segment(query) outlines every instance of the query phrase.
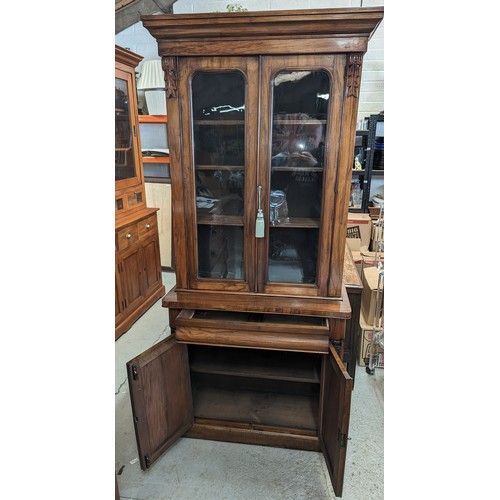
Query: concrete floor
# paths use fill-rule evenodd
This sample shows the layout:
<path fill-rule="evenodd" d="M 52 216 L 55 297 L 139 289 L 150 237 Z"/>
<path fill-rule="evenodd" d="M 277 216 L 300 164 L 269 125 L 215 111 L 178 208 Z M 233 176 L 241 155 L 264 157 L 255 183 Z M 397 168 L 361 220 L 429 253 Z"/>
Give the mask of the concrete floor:
<path fill-rule="evenodd" d="M 121 499 L 160 500 L 168 499 L 185 500 L 291 500 L 295 499 L 320 500 L 335 499 L 322 453 L 184 438 L 179 439 L 146 473 L 141 470 L 138 459 L 125 363 L 170 334 L 168 327 L 168 313 L 159 300 L 131 328 L 115 342 L 115 468 Z M 358 365 L 351 405 L 350 438 L 348 444 L 343 496 L 343 500 L 383 500 L 384 494 L 384 370 L 378 368 L 372 377 Z M 175 274 L 162 273 L 167 292 L 175 283 Z"/>

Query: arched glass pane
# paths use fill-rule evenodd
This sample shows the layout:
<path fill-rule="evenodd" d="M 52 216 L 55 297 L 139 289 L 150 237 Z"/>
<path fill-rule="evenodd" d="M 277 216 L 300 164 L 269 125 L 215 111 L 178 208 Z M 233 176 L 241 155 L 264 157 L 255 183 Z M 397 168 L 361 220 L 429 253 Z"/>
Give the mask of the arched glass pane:
<path fill-rule="evenodd" d="M 218 279 L 244 279 L 244 229 L 243 225 L 245 168 L 245 79 L 239 71 L 221 72 L 200 71 L 195 74 L 192 81 L 192 106 L 194 122 L 193 128 L 196 195 L 196 204 L 198 247 L 198 277 Z"/>
<path fill-rule="evenodd" d="M 322 198 L 326 127 L 329 102 L 330 76 L 324 71 L 283 71 L 276 76 L 273 82 L 272 155 L 271 162 L 270 227 L 268 280 L 272 282 L 295 283 L 308 283 L 313 284 L 317 282 L 317 259 Z"/>

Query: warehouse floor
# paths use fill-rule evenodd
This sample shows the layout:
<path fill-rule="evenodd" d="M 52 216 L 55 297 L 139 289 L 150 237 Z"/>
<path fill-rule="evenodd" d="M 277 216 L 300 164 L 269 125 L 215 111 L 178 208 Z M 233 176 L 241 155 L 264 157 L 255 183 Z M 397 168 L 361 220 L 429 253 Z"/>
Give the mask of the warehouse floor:
<path fill-rule="evenodd" d="M 138 459 L 125 363 L 171 333 L 168 327 L 168 310 L 162 307 L 159 299 L 115 344 L 115 467 L 121 499 L 154 500 L 172 499 L 181 500 L 281 500 L 296 499 L 319 500 L 335 499 L 322 453 L 185 438 L 182 438 L 158 459 L 147 472 L 141 471 Z M 384 494 L 384 369 L 376 369 L 375 375 L 368 375 L 363 367 L 358 366 L 351 405 L 351 415 L 344 484 L 343 500 L 383 500 Z M 175 274 L 163 272 L 163 281 L 168 292 L 175 284 Z"/>

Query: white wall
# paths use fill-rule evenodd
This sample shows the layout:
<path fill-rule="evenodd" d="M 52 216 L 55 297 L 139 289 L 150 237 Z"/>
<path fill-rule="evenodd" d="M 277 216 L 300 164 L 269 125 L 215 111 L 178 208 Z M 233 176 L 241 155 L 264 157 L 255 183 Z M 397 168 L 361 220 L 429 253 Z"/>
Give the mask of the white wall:
<path fill-rule="evenodd" d="M 178 0 L 173 5 L 174 14 L 226 11 L 228 3 L 238 4 L 250 11 L 265 10 L 285 10 L 317 8 L 334 8 L 383 6 L 384 0 L 245 0 L 234 1 L 224 0 L 201 1 L 197 0 Z M 380 113 L 384 108 L 384 23 L 383 21 L 369 42 L 368 49 L 364 58 L 358 115 L 358 120 L 362 120 L 367 115 Z M 146 59 L 158 58 L 158 50 L 156 41 L 143 26 L 140 22 L 115 35 L 115 43 L 141 55 Z"/>
<path fill-rule="evenodd" d="M 210 1 L 190 0 L 178 0 L 173 5 L 174 14 L 213 12 L 225 12 L 229 3 L 240 5 L 250 11 L 265 10 L 283 10 L 325 8 L 367 7 L 384 6 L 384 0 L 248 0 L 233 1 L 229 0 L 214 0 Z M 384 20 L 370 39 L 364 59 L 357 120 L 361 121 L 367 116 L 378 113 L 384 110 Z M 117 44 L 141 55 L 147 59 L 158 58 L 158 50 L 156 41 L 143 26 L 141 22 L 138 23 L 116 35 L 115 40 Z M 370 200 L 376 194 L 382 194 L 384 190 L 384 178 L 374 178 L 371 183 L 370 194 Z M 139 95 L 139 100 L 143 96 Z"/>

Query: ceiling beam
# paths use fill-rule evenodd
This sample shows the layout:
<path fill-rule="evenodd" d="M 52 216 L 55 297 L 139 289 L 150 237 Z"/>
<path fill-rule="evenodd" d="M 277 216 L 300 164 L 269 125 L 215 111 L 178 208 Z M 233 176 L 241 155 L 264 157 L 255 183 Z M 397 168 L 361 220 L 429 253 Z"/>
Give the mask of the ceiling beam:
<path fill-rule="evenodd" d="M 140 16 L 144 15 L 165 14 L 172 14 L 173 10 L 172 5 L 178 0 L 115 0 L 115 34 L 119 33 L 134 24 L 140 21 Z"/>

